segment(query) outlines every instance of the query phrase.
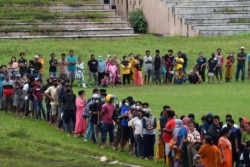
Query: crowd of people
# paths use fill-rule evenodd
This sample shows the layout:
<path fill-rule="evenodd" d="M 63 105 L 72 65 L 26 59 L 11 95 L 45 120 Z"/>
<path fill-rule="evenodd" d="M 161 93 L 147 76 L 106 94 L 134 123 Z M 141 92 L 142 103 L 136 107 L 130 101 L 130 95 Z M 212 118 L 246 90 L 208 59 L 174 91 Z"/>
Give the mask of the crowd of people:
<path fill-rule="evenodd" d="M 161 158 L 172 167 L 202 167 L 213 167 L 218 166 L 231 167 L 234 162 L 237 167 L 250 166 L 250 124 L 245 117 L 239 119 L 240 126 L 236 125 L 231 115 L 227 114 L 224 126 L 220 121 L 220 116 L 210 113 L 202 117 L 202 123 L 200 127 L 195 121 L 195 115 L 191 114 L 178 117 L 168 104 L 164 106 L 159 119 L 152 115 L 149 103 L 137 100 L 130 96 L 118 102 L 116 96 L 106 93 L 106 87 L 114 87 L 118 85 L 141 85 L 150 83 L 157 84 L 181 84 L 188 80 L 191 84 L 205 82 L 207 68 L 208 83 L 214 82 L 215 78 L 219 82 L 223 81 L 222 70 L 224 66 L 224 57 L 221 53 L 221 49 L 217 48 L 217 53 L 213 53 L 208 61 L 204 56 L 204 52 L 200 52 L 195 66 L 191 72 L 187 72 L 188 59 L 186 53 L 178 52 L 176 58 L 170 48 L 165 56 L 160 56 L 160 51 L 156 49 L 154 57 L 150 56 L 150 50 L 146 51 L 144 58 L 139 54 L 135 56 L 131 53 L 120 61 L 117 55 L 112 56 L 108 55 L 105 61 L 101 55 L 96 59 L 93 53 L 87 63 L 88 81 L 84 79 L 86 67 L 80 57 L 76 57 L 73 50 L 68 51 L 70 55 L 62 54 L 61 59 L 57 60 L 54 53 L 50 54 L 49 67 L 49 77 L 45 82 L 45 62 L 41 55 L 36 55 L 33 60 L 26 61 L 24 53 L 20 53 L 20 57 L 18 61 L 14 55 L 7 65 L 1 65 L 0 72 L 0 109 L 6 112 L 13 112 L 17 117 L 26 118 L 30 116 L 35 120 L 43 120 L 63 131 L 69 136 L 73 133 L 75 137 L 82 137 L 84 141 L 91 141 L 100 145 L 103 150 L 106 146 L 107 133 L 110 147 L 115 150 L 124 151 L 128 148 L 131 155 L 149 160 Z M 247 58 L 249 67 L 250 67 L 250 56 L 245 53 L 245 48 L 241 47 L 236 59 L 230 51 L 225 64 L 225 82 L 231 82 L 233 75 L 235 58 L 237 62 L 235 78 L 238 82 L 240 70 L 242 75 L 240 80 L 245 81 L 245 63 Z M 77 96 L 72 88 L 76 79 L 78 88 L 94 87 L 92 96 L 88 99 L 85 95 L 84 89 L 78 91 Z M 155 143 L 157 143 L 157 150 L 155 151 Z M 248 75 L 250 71 L 248 67 Z"/>

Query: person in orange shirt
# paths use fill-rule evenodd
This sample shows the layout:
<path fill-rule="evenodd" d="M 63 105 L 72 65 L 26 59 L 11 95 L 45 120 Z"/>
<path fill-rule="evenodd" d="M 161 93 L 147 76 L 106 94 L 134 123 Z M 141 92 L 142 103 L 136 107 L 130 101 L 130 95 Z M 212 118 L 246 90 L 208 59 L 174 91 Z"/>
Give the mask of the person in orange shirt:
<path fill-rule="evenodd" d="M 205 142 L 201 147 L 198 152 L 198 155 L 200 156 L 195 156 L 195 158 L 196 162 L 200 157 L 200 163 L 205 167 L 219 167 L 222 162 L 222 161 L 221 157 L 220 152 L 217 146 L 213 145 L 212 141 L 212 137 L 208 135 L 206 135 L 205 138 Z"/>

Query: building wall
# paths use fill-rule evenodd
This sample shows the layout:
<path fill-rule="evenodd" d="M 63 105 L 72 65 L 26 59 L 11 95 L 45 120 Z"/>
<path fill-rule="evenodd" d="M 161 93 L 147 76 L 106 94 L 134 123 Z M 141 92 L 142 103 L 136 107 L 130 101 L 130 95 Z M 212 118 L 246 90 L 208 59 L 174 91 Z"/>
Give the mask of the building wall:
<path fill-rule="evenodd" d="M 114 1 L 116 5 L 116 14 L 122 17 L 123 21 L 128 19 L 128 13 L 137 9 L 141 9 L 143 12 L 148 22 L 148 30 L 150 33 L 162 35 L 176 35 L 188 37 L 197 36 L 199 32 L 196 32 L 189 26 L 185 24 L 185 20 L 183 19 L 179 19 L 178 15 L 172 13 L 172 12 L 171 8 L 167 7 L 165 1 L 166 0 L 114 0 Z"/>

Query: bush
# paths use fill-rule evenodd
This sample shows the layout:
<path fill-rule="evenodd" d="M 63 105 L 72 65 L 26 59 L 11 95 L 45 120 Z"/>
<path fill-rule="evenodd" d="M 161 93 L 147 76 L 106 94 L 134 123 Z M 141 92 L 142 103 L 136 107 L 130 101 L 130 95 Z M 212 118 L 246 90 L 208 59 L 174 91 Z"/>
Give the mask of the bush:
<path fill-rule="evenodd" d="M 143 13 L 142 10 L 135 10 L 137 11 L 130 12 L 129 15 L 129 21 L 131 25 L 134 29 L 135 32 L 138 33 L 146 33 L 147 31 L 147 22 L 146 18 L 145 18 Z"/>

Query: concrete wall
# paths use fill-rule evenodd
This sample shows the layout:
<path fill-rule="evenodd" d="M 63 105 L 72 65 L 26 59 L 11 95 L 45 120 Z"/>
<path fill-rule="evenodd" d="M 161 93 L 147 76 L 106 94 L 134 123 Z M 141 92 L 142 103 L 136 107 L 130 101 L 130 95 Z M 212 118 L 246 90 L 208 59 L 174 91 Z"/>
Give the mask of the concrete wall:
<path fill-rule="evenodd" d="M 178 15 L 172 13 L 172 9 L 166 6 L 166 1 L 164 0 L 114 0 L 114 1 L 116 5 L 116 14 L 123 17 L 121 18 L 126 21 L 128 17 L 128 13 L 137 9 L 141 9 L 143 12 L 148 22 L 148 31 L 151 33 L 162 35 L 177 35 L 187 37 L 197 36 L 199 32 L 192 30 L 191 26 L 185 24 L 185 20 L 184 19 L 180 19 L 179 20 Z"/>

